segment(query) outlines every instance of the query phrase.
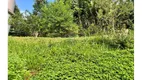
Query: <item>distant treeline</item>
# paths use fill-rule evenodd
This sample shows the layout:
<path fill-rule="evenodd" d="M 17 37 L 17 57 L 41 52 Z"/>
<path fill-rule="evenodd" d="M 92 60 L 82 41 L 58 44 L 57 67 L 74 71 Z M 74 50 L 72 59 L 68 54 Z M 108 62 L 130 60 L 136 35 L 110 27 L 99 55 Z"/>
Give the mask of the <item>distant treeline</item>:
<path fill-rule="evenodd" d="M 20 13 L 20 11 L 16 5 L 15 10 L 15 14 L 10 17 L 9 19 L 9 23 L 13 26 L 10 31 L 9 35 L 24 36 L 32 36 L 53 37 L 65 37 L 84 36 L 90 36 L 95 34 L 105 32 L 103 33 L 108 33 L 112 32 L 116 33 L 116 30 L 129 29 L 133 30 L 134 28 L 134 2 L 131 0 L 57 0 L 52 3 L 50 3 L 46 0 L 35 0 L 35 2 L 33 6 L 33 12 L 25 11 L 24 13 Z"/>

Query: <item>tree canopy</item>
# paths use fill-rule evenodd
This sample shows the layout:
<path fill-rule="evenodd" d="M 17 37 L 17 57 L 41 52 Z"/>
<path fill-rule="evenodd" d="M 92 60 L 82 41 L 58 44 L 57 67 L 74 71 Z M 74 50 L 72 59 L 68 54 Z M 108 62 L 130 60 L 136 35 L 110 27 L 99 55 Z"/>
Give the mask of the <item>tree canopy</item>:
<path fill-rule="evenodd" d="M 14 13 L 16 14 L 9 18 L 9 23 L 14 26 L 15 29 L 14 30 L 18 32 L 22 32 L 26 33 L 26 36 L 32 36 L 35 32 L 38 33 L 38 36 L 55 37 L 62 37 L 81 36 L 88 36 L 93 35 L 100 32 L 115 32 L 115 30 L 121 30 L 122 28 L 134 30 L 134 4 L 132 0 L 55 0 L 55 2 L 51 3 L 45 0 L 35 0 L 35 2 L 33 6 L 33 12 L 25 11 L 25 16 L 24 16 L 18 11 L 18 7 L 15 8 L 17 8 L 17 12 Z M 23 35 L 21 34 L 20 34 L 21 36 Z"/>

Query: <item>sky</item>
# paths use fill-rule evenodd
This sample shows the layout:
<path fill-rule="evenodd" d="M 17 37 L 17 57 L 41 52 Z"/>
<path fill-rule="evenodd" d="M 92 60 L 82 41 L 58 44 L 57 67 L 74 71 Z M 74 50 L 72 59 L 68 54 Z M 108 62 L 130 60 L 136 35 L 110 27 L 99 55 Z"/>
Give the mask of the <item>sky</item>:
<path fill-rule="evenodd" d="M 34 0 L 15 0 L 16 2 L 16 4 L 20 10 L 21 13 L 25 11 L 26 10 L 30 11 L 31 13 L 33 9 Z M 53 2 L 55 0 L 48 0 L 48 2 Z"/>

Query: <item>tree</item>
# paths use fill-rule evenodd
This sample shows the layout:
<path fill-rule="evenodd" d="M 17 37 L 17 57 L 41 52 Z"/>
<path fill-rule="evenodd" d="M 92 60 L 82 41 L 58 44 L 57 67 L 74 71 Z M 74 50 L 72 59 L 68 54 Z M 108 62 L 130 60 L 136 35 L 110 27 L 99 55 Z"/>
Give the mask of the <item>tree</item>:
<path fill-rule="evenodd" d="M 38 15 L 41 11 L 42 6 L 46 5 L 47 4 L 47 0 L 35 0 L 34 2 L 33 9 L 34 7 L 33 13 L 34 15 Z"/>
<path fill-rule="evenodd" d="M 17 5 L 16 5 L 14 9 L 14 15 L 10 16 L 8 22 L 9 20 L 9 24 L 10 24 L 14 27 L 10 29 L 14 29 L 15 36 L 16 35 L 26 35 L 29 33 L 25 34 L 27 33 L 22 33 L 26 30 L 25 27 L 26 24 L 25 21 L 23 18 L 22 12 L 21 14 L 20 11 Z"/>
<path fill-rule="evenodd" d="M 79 35 L 82 36 L 88 35 L 89 36 L 99 32 L 114 32 L 115 34 L 115 30 L 125 28 L 133 29 L 134 19 L 134 5 L 133 1 L 129 0 L 100 0 L 57 0 L 53 3 L 49 3 L 45 0 L 35 0 L 35 2 L 33 6 L 34 8 L 33 13 L 27 11 L 23 14 L 26 16 L 23 16 L 18 10 L 15 14 L 11 19 L 11 24 L 17 27 L 14 29 L 18 31 L 23 31 L 27 34 L 31 36 L 32 35 L 35 33 L 39 34 L 39 36 L 45 36 L 54 37 L 58 36 L 63 37 Z"/>
<path fill-rule="evenodd" d="M 78 32 L 78 26 L 74 23 L 73 22 L 73 10 L 71 10 L 69 5 L 64 3 L 62 0 L 55 2 L 51 4 L 47 7 L 46 6 L 42 8 L 42 15 L 41 13 L 42 18 L 41 18 L 43 22 L 44 21 L 43 25 L 44 24 L 43 26 L 47 28 L 45 29 L 48 29 L 48 31 L 47 35 L 50 36 L 63 36 L 61 37 L 68 36 L 75 36 Z"/>

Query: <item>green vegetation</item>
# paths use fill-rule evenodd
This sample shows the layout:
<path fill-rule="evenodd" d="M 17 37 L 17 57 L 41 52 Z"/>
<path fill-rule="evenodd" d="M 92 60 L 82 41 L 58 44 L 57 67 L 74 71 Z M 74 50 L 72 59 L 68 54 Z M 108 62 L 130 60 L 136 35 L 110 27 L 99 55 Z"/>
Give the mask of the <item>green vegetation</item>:
<path fill-rule="evenodd" d="M 86 36 L 91 36 L 97 33 L 106 32 L 116 32 L 116 30 L 128 29 L 133 30 L 134 28 L 134 4 L 132 0 L 84 0 L 56 0 L 52 3 L 48 3 L 47 0 L 34 0 L 33 9 L 34 7 L 33 12 L 25 11 L 24 13 L 20 13 L 17 6 L 16 8 L 15 6 L 15 15 L 11 16 L 11 18 L 9 18 L 9 24 L 13 25 L 13 29 L 11 28 L 9 35 L 23 36 L 27 36 L 46 37 L 67 37 Z"/>
<path fill-rule="evenodd" d="M 120 36 L 120 37 L 113 35 L 103 35 L 105 36 L 96 35 L 92 37 L 64 38 L 46 38 L 38 37 L 40 38 L 24 37 L 9 37 L 8 46 L 9 53 L 8 56 L 8 76 L 9 80 L 15 80 L 13 79 L 20 80 L 133 80 L 134 78 L 134 43 L 133 34 L 131 34 L 126 37 Z"/>
<path fill-rule="evenodd" d="M 134 2 L 131 0 L 56 0 L 52 3 L 47 2 L 47 0 L 34 0 L 33 8 L 33 12 L 25 11 L 24 13 L 20 13 L 17 5 L 15 8 L 15 14 L 9 18 L 9 23 L 13 26 L 9 34 L 8 47 L 8 79 L 11 80 L 133 80 L 134 78 L 134 38 L 133 40 L 134 34 Z M 12 37 L 14 36 L 23 36 L 21 37 Z M 35 36 L 35 38 L 30 36 Z"/>

